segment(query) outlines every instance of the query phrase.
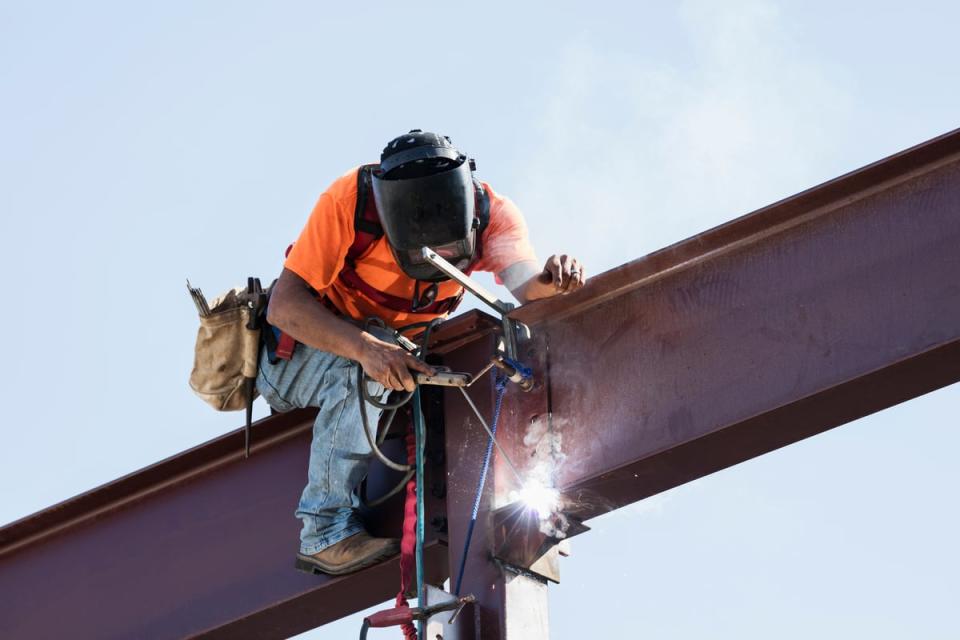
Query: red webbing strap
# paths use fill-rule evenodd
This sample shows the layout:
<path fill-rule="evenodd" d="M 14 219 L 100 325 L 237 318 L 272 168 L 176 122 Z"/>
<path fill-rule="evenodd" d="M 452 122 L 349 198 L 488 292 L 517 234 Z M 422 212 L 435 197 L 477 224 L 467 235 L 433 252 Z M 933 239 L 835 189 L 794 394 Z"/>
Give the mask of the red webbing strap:
<path fill-rule="evenodd" d="M 350 288 L 359 291 L 372 301 L 379 305 L 395 311 L 413 313 L 412 300 L 386 293 L 377 289 L 362 279 L 351 265 L 346 264 L 338 275 L 340 281 Z M 442 314 L 450 312 L 456 308 L 462 298 L 462 290 L 459 295 L 439 300 L 423 308 L 417 310 L 416 313 L 433 314 Z"/>
<path fill-rule="evenodd" d="M 383 236 L 383 232 L 372 191 L 372 185 L 370 181 L 370 167 L 364 166 L 358 172 L 358 185 L 357 202 L 354 217 L 354 239 L 348 250 L 346 258 L 347 263 L 351 264 L 363 256 L 378 239 Z"/>
<path fill-rule="evenodd" d="M 362 279 L 356 271 L 356 262 L 366 255 L 371 247 L 384 235 L 372 190 L 370 174 L 373 166 L 363 166 L 358 173 L 358 185 L 357 204 L 354 216 L 354 239 L 346 255 L 345 263 L 338 275 L 338 279 L 349 288 L 359 291 L 378 305 L 398 312 L 413 313 L 412 299 L 399 297 L 379 290 Z M 460 295 L 437 301 L 427 307 L 418 309 L 417 313 L 435 314 L 440 315 L 451 312 L 457 307 L 462 297 L 462 290 Z"/>
<path fill-rule="evenodd" d="M 277 342 L 277 346 L 275 352 L 276 357 L 285 360 L 290 360 L 296 347 L 296 340 L 288 334 L 281 331 Z"/>
<path fill-rule="evenodd" d="M 400 564 L 401 584 L 396 600 L 396 607 L 409 607 L 406 594 L 410 587 L 415 567 L 416 529 L 417 522 L 416 503 L 416 484 L 415 475 L 407 482 L 404 509 L 404 516 L 400 549 L 401 553 Z M 406 436 L 407 454 L 408 464 L 412 465 L 416 464 L 416 441 L 412 426 L 409 425 Z M 417 631 L 415 625 L 411 622 L 406 622 L 400 626 L 406 640 L 417 640 Z"/>

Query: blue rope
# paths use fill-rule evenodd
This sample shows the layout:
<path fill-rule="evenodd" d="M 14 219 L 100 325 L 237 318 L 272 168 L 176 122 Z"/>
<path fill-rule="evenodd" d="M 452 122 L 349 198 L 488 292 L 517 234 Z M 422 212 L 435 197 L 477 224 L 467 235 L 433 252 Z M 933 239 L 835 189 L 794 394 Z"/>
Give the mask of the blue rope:
<path fill-rule="evenodd" d="M 504 362 L 514 368 L 524 379 L 528 379 L 532 378 L 533 374 L 532 368 L 527 367 L 520 363 L 504 355 L 502 358 Z"/>
<path fill-rule="evenodd" d="M 459 596 L 464 573 L 466 560 L 479 510 L 484 486 L 494 445 L 494 439 L 490 436 L 484 457 L 470 520 L 459 566 L 458 575 L 453 593 Z M 508 380 L 504 375 L 496 375 L 496 399 L 493 419 L 491 425 L 491 433 L 495 436 L 501 411 L 502 403 Z"/>

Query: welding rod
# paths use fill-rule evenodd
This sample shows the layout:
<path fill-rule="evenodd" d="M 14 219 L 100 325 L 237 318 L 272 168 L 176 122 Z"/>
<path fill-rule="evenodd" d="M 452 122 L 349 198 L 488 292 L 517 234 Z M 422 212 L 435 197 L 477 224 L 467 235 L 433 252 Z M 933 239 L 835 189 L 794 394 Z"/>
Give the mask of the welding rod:
<path fill-rule="evenodd" d="M 200 289 L 192 287 L 188 279 L 187 279 L 186 284 L 192 298 L 197 309 L 198 313 L 201 317 L 205 317 L 209 315 L 210 311 L 206 300 Z"/>
<path fill-rule="evenodd" d="M 524 482 L 518 470 L 512 461 L 497 440 L 495 436 L 469 395 L 463 387 L 458 387 L 466 400 L 474 412 L 481 424 L 488 434 L 494 444 L 516 477 L 520 485 L 523 486 Z"/>

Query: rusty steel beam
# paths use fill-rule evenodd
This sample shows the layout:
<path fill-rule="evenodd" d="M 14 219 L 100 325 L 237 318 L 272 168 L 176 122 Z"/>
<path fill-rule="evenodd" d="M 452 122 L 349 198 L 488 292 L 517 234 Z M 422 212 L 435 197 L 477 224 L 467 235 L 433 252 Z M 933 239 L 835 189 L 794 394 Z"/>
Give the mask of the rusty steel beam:
<path fill-rule="evenodd" d="M 556 468 L 557 479 L 574 501 L 571 508 L 589 518 L 960 380 L 960 129 L 829 182 L 594 278 L 582 291 L 519 308 L 512 316 L 532 326 L 538 365 L 548 382 L 535 398 L 522 398 L 510 433 L 525 433 L 529 422 L 549 418 L 551 432 L 561 437 L 566 460 Z"/>
<path fill-rule="evenodd" d="M 251 458 L 243 459 L 243 430 L 238 430 L 16 522 L 0 528 L 0 638 L 59 638 L 68 629 L 70 638 L 166 638 L 201 637 L 285 638 L 391 598 L 400 584 L 396 560 L 338 579 L 303 574 L 292 568 L 300 524 L 292 515 L 305 481 L 314 411 L 297 411 L 260 420 L 253 425 Z M 483 336 L 497 326 L 479 313 L 470 313 L 435 331 L 432 350 L 439 354 Z M 446 551 L 430 529 L 426 555 L 429 580 L 439 584 L 446 576 Z M 398 535 L 401 529 L 397 504 L 371 516 L 375 533 Z"/>

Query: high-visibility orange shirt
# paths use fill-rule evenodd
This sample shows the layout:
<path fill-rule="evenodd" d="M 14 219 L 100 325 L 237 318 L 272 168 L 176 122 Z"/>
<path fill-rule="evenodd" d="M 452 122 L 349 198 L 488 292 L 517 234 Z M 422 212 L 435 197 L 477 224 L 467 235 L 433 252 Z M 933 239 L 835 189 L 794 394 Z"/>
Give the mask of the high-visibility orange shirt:
<path fill-rule="evenodd" d="M 354 240 L 354 218 L 357 201 L 358 168 L 354 168 L 336 180 L 320 197 L 298 239 L 287 257 L 284 266 L 298 275 L 320 294 L 324 294 L 343 314 L 358 321 L 374 315 L 393 327 L 434 319 L 438 314 L 407 313 L 393 310 L 379 305 L 359 291 L 349 287 L 338 279 L 348 251 Z M 529 261 L 539 268 L 537 258 L 529 241 L 527 228 L 521 212 L 513 202 L 496 192 L 486 183 L 482 183 L 490 199 L 490 218 L 482 238 L 482 256 L 473 269 L 498 274 L 518 263 Z M 392 255 L 386 237 L 382 235 L 356 263 L 356 272 L 366 282 L 380 291 L 406 299 L 412 299 L 416 282 L 404 273 Z M 436 299 L 440 300 L 456 296 L 462 288 L 452 280 L 439 283 Z M 421 292 L 427 286 L 421 283 Z"/>

